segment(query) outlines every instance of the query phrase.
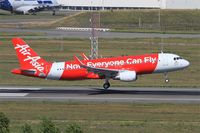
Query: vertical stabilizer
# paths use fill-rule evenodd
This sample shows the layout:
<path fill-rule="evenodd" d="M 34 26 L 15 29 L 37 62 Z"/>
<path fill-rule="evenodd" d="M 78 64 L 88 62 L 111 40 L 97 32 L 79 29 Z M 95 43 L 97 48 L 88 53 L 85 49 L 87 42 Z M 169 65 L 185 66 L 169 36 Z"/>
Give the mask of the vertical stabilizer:
<path fill-rule="evenodd" d="M 30 47 L 25 41 L 20 38 L 13 38 L 12 41 L 14 47 L 16 51 L 17 56 L 19 61 L 20 67 L 20 69 L 25 70 L 33 70 L 37 73 L 47 74 L 46 73 L 47 70 L 45 68 L 47 67 L 48 63 L 43 59 L 31 48 Z"/>

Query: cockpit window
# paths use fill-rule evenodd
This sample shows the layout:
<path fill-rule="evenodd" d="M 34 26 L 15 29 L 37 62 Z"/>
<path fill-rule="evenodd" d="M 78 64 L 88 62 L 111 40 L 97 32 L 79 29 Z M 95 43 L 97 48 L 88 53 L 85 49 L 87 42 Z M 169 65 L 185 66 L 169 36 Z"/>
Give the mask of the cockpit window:
<path fill-rule="evenodd" d="M 174 60 L 178 60 L 183 59 L 182 57 L 174 57 Z"/>

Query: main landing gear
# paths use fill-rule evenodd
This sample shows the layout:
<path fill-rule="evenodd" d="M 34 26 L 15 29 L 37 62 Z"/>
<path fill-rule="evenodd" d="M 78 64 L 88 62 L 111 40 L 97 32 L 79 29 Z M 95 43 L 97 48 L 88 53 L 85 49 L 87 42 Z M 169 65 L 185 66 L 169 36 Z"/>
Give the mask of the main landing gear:
<path fill-rule="evenodd" d="M 56 11 L 54 9 L 52 15 L 55 16 L 56 15 Z"/>
<path fill-rule="evenodd" d="M 167 75 L 167 72 L 164 73 L 165 83 L 169 83 L 169 79 Z"/>
<path fill-rule="evenodd" d="M 107 78 L 104 84 L 103 83 L 103 88 L 107 90 L 110 86 L 110 84 Z"/>

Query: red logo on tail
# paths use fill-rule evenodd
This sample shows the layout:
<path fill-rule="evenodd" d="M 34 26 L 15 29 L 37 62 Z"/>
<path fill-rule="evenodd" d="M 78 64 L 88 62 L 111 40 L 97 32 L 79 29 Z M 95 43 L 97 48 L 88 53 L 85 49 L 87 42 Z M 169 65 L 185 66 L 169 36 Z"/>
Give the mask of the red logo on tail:
<path fill-rule="evenodd" d="M 22 68 L 29 69 L 35 69 L 41 72 L 45 71 L 44 70 L 44 67 L 45 61 L 36 53 L 21 39 L 20 38 L 17 38 L 13 39 L 13 44 L 17 53 L 20 63 Z"/>

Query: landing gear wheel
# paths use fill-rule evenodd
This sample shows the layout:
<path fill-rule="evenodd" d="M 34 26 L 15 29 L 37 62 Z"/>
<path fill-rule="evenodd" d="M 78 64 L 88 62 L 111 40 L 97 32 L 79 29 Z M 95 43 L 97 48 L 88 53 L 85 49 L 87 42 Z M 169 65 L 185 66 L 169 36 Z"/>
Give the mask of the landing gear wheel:
<path fill-rule="evenodd" d="M 169 83 L 169 79 L 165 79 L 165 83 Z"/>
<path fill-rule="evenodd" d="M 52 15 L 55 16 L 56 12 L 54 9 Z"/>
<path fill-rule="evenodd" d="M 109 83 L 104 83 L 103 86 L 104 89 L 108 89 L 110 87 L 110 83 L 108 82 Z"/>
<path fill-rule="evenodd" d="M 36 15 L 36 12 L 34 11 L 33 10 L 32 15 Z"/>
<path fill-rule="evenodd" d="M 165 83 L 169 83 L 169 79 L 167 75 L 167 71 L 165 74 L 164 72 Z"/>

